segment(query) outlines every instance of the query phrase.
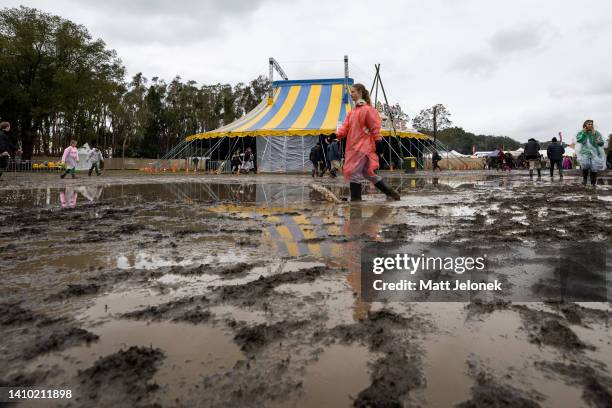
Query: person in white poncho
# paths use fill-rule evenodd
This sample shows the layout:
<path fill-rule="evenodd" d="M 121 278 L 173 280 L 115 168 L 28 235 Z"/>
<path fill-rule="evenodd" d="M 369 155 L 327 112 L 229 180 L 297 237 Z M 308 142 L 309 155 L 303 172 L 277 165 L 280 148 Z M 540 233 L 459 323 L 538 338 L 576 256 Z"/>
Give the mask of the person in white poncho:
<path fill-rule="evenodd" d="M 98 148 L 94 146 L 92 150 L 90 152 L 88 156 L 88 159 L 91 164 L 91 168 L 89 170 L 89 176 L 91 176 L 93 171 L 95 170 L 97 176 L 100 176 L 101 172 L 100 171 L 101 163 L 103 163 L 103 157 L 101 152 Z"/>
<path fill-rule="evenodd" d="M 606 169 L 605 160 L 605 153 L 603 148 L 604 142 L 602 135 L 598 131 L 594 129 L 594 125 L 593 120 L 588 119 L 583 124 L 583 130 L 579 132 L 576 137 L 577 157 L 582 170 L 583 181 L 583 185 L 587 185 L 587 179 L 590 175 L 590 181 L 592 186 L 597 185 L 597 173 Z"/>

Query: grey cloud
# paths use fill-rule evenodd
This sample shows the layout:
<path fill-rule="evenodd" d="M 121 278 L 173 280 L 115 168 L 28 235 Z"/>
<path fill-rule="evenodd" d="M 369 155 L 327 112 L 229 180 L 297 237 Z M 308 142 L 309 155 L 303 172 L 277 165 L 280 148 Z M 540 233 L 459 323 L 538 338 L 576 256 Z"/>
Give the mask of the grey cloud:
<path fill-rule="evenodd" d="M 592 79 L 587 83 L 580 86 L 573 85 L 571 86 L 564 85 L 551 88 L 549 92 L 550 96 L 561 99 L 571 97 L 593 96 L 596 97 L 612 97 L 612 77 L 602 79 L 600 78 Z"/>
<path fill-rule="evenodd" d="M 471 76 L 485 78 L 491 77 L 500 66 L 499 62 L 503 57 L 507 59 L 510 54 L 515 54 L 539 49 L 546 45 L 556 32 L 553 28 L 545 24 L 529 24 L 524 26 L 508 29 L 500 30 L 491 36 L 482 50 L 463 55 L 457 58 L 450 68 L 453 70 L 465 73 Z"/>
<path fill-rule="evenodd" d="M 492 56 L 475 53 L 464 55 L 455 60 L 454 64 L 453 64 L 451 69 L 462 72 L 470 76 L 480 78 L 488 78 L 492 76 L 498 68 L 500 64 L 499 60 Z"/>
<path fill-rule="evenodd" d="M 114 16 L 124 15 L 130 15 L 138 19 L 152 16 L 161 17 L 189 17 L 208 18 L 208 21 L 202 21 L 202 23 L 209 23 L 217 19 L 228 16 L 238 16 L 248 14 L 258 9 L 266 0 L 253 0 L 249 1 L 241 0 L 225 0 L 221 1 L 209 0 L 183 0 L 179 1 L 157 0 L 133 0 L 129 1 L 121 0 L 108 0 L 100 2 L 88 2 L 89 5 L 87 9 L 96 13 L 101 12 Z M 82 9 L 82 2 L 77 2 Z"/>
<path fill-rule="evenodd" d="M 112 0 L 90 3 L 87 11 L 97 16 L 95 23 L 91 27 L 94 31 L 107 33 L 104 38 L 107 42 L 134 45 L 158 44 L 171 45 L 199 42 L 203 40 L 221 36 L 227 29 L 225 23 L 232 22 L 237 29 L 242 24 L 240 20 L 256 12 L 264 3 L 277 0 L 258 0 L 246 1 L 242 0 L 206 1 L 199 1 L 191 0 L 176 2 L 160 0 L 148 1 L 138 0 L 134 1 Z"/>
<path fill-rule="evenodd" d="M 522 27 L 499 31 L 490 38 L 489 43 L 493 51 L 500 53 L 509 53 L 533 49 L 538 47 L 543 44 L 546 34 L 546 30 L 540 26 L 532 25 Z"/>

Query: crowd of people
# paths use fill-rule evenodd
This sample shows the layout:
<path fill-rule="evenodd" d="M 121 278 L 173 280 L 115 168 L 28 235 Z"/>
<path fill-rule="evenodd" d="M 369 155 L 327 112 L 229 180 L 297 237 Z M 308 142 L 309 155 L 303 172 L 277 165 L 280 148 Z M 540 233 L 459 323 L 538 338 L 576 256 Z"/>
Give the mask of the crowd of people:
<path fill-rule="evenodd" d="M 337 133 L 337 139 L 329 137 L 323 138 L 311 148 L 309 158 L 312 164 L 312 177 L 321 177 L 328 173 L 334 179 L 342 169 L 345 180 L 349 181 L 351 188 L 351 195 L 354 200 L 360 199 L 361 181 L 365 179 L 370 181 L 390 198 L 399 199 L 398 194 L 386 186 L 376 171 L 379 167 L 378 156 L 381 149 L 380 124 L 380 117 L 369 101 L 369 95 L 366 88 L 357 83 L 351 89 L 351 96 L 355 102 L 355 109 L 349 113 Z M 607 157 L 603 148 L 604 142 L 601 133 L 594 129 L 594 123 L 591 119 L 584 121 L 582 129 L 576 136 L 577 163 L 567 154 L 564 145 L 553 137 L 546 150 L 547 161 L 551 179 L 556 168 L 562 180 L 565 170 L 573 169 L 578 163 L 582 173 L 582 183 L 596 185 L 598 174 L 607 168 L 612 168 L 612 148 L 608 149 Z M 540 144 L 534 138 L 530 138 L 524 147 L 523 152 L 516 157 L 499 147 L 489 154 L 486 160 L 486 167 L 509 171 L 513 169 L 524 168 L 529 169 L 529 175 L 532 179 L 536 171 L 539 179 L 542 175 L 542 168 L 546 167 Z M 0 122 L 0 177 L 6 168 L 12 155 L 20 155 L 21 151 L 11 140 L 9 134 L 11 127 L 9 122 Z M 255 170 L 255 158 L 250 146 L 242 153 L 239 149 L 231 155 L 231 170 L 233 174 L 247 174 Z M 65 149 L 61 161 L 66 168 L 60 177 L 64 178 L 70 174 L 74 179 L 79 158 L 76 140 L 72 140 L 69 146 Z M 104 161 L 102 152 L 94 146 L 87 158 L 91 164 L 88 174 L 92 175 L 94 170 L 99 177 Z M 433 171 L 441 169 L 438 164 L 442 158 L 438 152 L 434 150 L 432 156 Z M 346 139 L 345 158 L 342 162 L 339 140 Z M 196 169 L 198 163 L 194 157 L 194 162 Z"/>
<path fill-rule="evenodd" d="M 325 146 L 322 146 L 321 142 L 316 143 L 312 148 L 309 155 L 309 159 L 311 162 L 313 167 L 311 173 L 312 177 L 318 176 L 321 177 L 328 171 L 330 175 L 333 178 L 337 177 L 338 172 L 341 168 L 341 157 L 339 144 L 337 139 L 326 138 L 324 140 Z"/>
<path fill-rule="evenodd" d="M 241 153 L 240 149 L 236 150 L 232 155 L 231 160 L 231 172 L 234 174 L 247 174 L 251 172 L 251 171 L 255 172 L 254 155 L 250 147 L 247 147 L 244 153 Z"/>
<path fill-rule="evenodd" d="M 546 162 L 541 152 L 541 146 L 534 138 L 530 138 L 525 145 L 522 153 L 516 159 L 510 152 L 506 152 L 500 147 L 490 153 L 485 164 L 487 168 L 501 170 L 508 170 L 520 168 L 528 168 L 531 179 L 537 171 L 537 176 L 540 180 L 542 168 L 548 163 L 551 178 L 553 178 L 556 166 L 560 179 L 563 179 L 563 171 L 571 169 L 578 163 L 582 172 L 582 184 L 586 185 L 590 181 L 591 185 L 596 185 L 599 172 L 607 169 L 612 169 L 612 151 L 609 147 L 607 157 L 603 148 L 604 142 L 602 135 L 594 127 L 594 122 L 590 119 L 583 122 L 583 128 L 576 136 L 576 162 L 566 153 L 564 145 L 559 142 L 556 137 L 552 138 L 546 149 Z"/>

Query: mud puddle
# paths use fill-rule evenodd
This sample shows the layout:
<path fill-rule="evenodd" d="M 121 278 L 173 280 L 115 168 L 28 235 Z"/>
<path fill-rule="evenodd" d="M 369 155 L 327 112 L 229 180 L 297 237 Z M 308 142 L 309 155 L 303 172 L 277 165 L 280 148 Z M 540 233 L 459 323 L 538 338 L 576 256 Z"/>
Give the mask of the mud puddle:
<path fill-rule="evenodd" d="M 370 381 L 370 374 L 368 366 L 374 358 L 365 347 L 340 345 L 332 345 L 321 351 L 315 362 L 306 367 L 303 379 L 301 395 L 295 400 L 272 403 L 270 407 L 320 408 L 348 407 L 352 405 L 359 392 L 367 387 Z"/>
<path fill-rule="evenodd" d="M 436 305 L 435 311 L 429 306 L 425 310 L 435 313 L 433 319 L 436 323 L 440 332 L 423 340 L 425 359 L 424 374 L 428 385 L 417 398 L 421 398 L 425 406 L 438 407 L 452 406 L 461 402 L 470 400 L 475 387 L 478 383 L 478 373 L 485 373 L 504 382 L 509 381 L 526 395 L 536 396 L 532 401 L 543 406 L 557 407 L 564 406 L 583 406 L 581 388 L 566 387 L 562 381 L 549 378 L 545 373 L 535 367 L 531 361 L 541 360 L 564 361 L 564 354 L 542 348 L 529 342 L 520 316 L 509 310 L 496 311 L 486 315 L 470 315 L 463 304 L 446 303 Z"/>
<path fill-rule="evenodd" d="M 608 220 L 612 192 L 605 183 L 592 192 L 576 184 L 581 180 L 569 174 L 562 184 L 546 180 L 530 182 L 524 173 L 408 177 L 396 174 L 385 175 L 392 186 L 403 193 L 401 202 L 386 202 L 375 190 L 363 188 L 367 199 L 358 205 L 328 203 L 309 189 L 310 177 L 261 175 L 250 177 L 153 176 L 149 178 L 126 176 L 58 182 L 55 177 L 18 181 L 25 187 L 0 197 L 0 244 L 4 279 L 0 289 L 8 311 L 0 322 L 3 331 L 1 364 L 8 369 L 0 380 L 44 386 L 75 385 L 88 406 L 108 406 L 121 400 L 135 406 L 158 403 L 162 406 L 373 406 L 394 405 L 449 406 L 485 406 L 487 401 L 546 406 L 603 406 L 612 388 L 608 304 L 604 303 L 554 305 L 540 302 L 521 305 L 486 299 L 481 304 L 449 303 L 367 303 L 361 299 L 360 255 L 364 246 L 385 242 L 480 240 L 484 242 L 541 242 L 612 238 Z M 518 290 L 553 289 L 551 269 L 541 272 L 529 265 L 516 269 L 510 249 L 499 255 L 511 265 L 501 271 Z M 348 194 L 341 180 L 316 179 L 338 195 Z M 545 256 L 540 247 L 531 248 L 533 257 Z"/>
<path fill-rule="evenodd" d="M 145 394 L 145 400 L 151 403 L 159 402 L 164 405 L 186 404 L 189 400 L 188 396 L 201 384 L 203 377 L 214 372 L 228 370 L 238 361 L 243 358 L 243 354 L 228 335 L 219 328 L 193 325 L 185 323 L 174 323 L 160 322 L 152 324 L 144 322 L 119 320 L 110 322 L 90 329 L 100 337 L 100 341 L 85 347 L 77 347 L 64 352 L 43 357 L 32 362 L 30 367 L 37 370 L 61 367 L 62 374 L 53 380 L 59 386 L 73 386 L 79 382 L 75 380 L 79 373 L 91 366 L 99 359 L 129 348 L 133 346 L 145 346 L 151 349 L 163 350 L 164 358 L 149 381 L 157 385 L 154 392 Z M 95 405 L 99 403 L 122 403 L 119 395 L 114 401 L 110 396 L 93 399 L 87 398 L 91 393 L 86 389 L 80 390 L 82 403 Z M 96 394 L 113 393 L 113 389 L 104 390 L 104 384 Z M 176 340 L 179 335 L 182 341 Z"/>

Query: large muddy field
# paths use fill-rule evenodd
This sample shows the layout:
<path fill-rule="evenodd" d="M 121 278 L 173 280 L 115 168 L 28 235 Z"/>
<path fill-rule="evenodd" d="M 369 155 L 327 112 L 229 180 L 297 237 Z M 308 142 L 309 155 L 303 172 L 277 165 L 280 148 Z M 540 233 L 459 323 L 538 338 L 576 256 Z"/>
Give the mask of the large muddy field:
<path fill-rule="evenodd" d="M 506 245 L 573 241 L 609 243 L 612 237 L 612 179 L 604 177 L 596 188 L 582 186 L 577 174 L 531 181 L 525 173 L 465 172 L 384 175 L 390 184 L 401 191 L 402 201 L 390 203 L 368 186 L 362 203 L 333 204 L 309 187 L 312 177 L 271 175 L 229 176 L 108 172 L 99 177 L 60 180 L 56 174 L 4 174 L 0 183 L 0 330 L 0 386 L 31 386 L 73 390 L 71 401 L 25 401 L 19 406 L 192 407 L 448 407 L 612 407 L 612 310 L 609 301 L 576 303 L 570 301 L 366 302 L 361 299 L 360 252 L 366 244 L 389 242 L 455 242 L 476 240 Z M 514 264 L 509 253 L 503 279 L 519 282 L 530 274 L 525 264 Z M 342 180 L 316 179 L 340 197 L 349 194 Z M 527 289 L 546 293 L 546 279 Z"/>

